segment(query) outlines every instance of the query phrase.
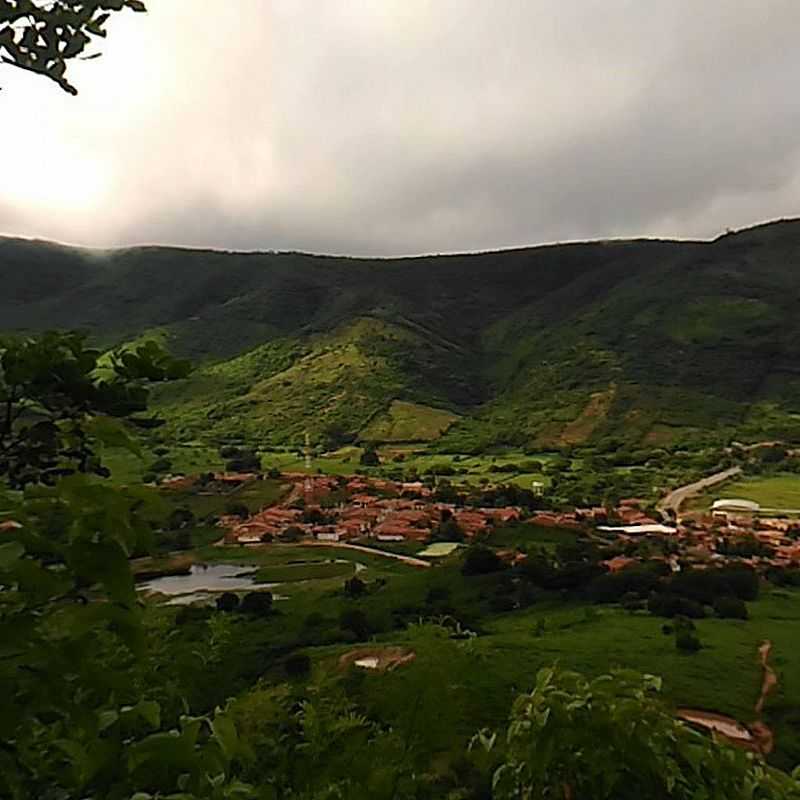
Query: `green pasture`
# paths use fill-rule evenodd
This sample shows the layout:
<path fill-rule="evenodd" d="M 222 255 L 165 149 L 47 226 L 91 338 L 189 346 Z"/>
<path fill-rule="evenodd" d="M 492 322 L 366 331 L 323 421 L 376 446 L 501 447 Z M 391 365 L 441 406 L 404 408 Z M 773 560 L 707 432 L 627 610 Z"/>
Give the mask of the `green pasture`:
<path fill-rule="evenodd" d="M 257 583 L 277 583 L 324 579 L 331 578 L 349 578 L 355 573 L 354 563 L 349 561 L 343 563 L 336 561 L 311 561 L 306 563 L 269 566 L 261 567 L 256 574 L 255 579 Z"/>
<path fill-rule="evenodd" d="M 759 503 L 763 508 L 790 509 L 800 509 L 800 475 L 788 473 L 769 476 L 756 476 L 728 482 L 701 495 L 692 501 L 691 506 L 700 509 L 708 509 L 716 498 L 733 498 L 750 500 Z"/>

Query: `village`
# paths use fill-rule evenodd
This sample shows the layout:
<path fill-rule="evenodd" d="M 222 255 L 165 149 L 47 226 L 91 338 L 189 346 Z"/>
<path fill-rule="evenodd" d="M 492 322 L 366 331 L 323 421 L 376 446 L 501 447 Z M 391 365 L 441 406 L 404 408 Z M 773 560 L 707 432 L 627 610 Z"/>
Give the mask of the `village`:
<path fill-rule="evenodd" d="M 571 511 L 531 509 L 518 506 L 478 507 L 440 500 L 436 488 L 420 481 L 402 482 L 360 475 L 338 476 L 285 473 L 280 477 L 289 487 L 280 501 L 250 514 L 224 514 L 216 522 L 224 531 L 221 543 L 231 546 L 255 545 L 278 541 L 313 541 L 330 544 L 354 542 L 377 545 L 491 541 L 491 532 L 514 523 L 587 534 L 596 541 L 616 545 L 630 554 L 615 556 L 604 562 L 610 571 L 618 571 L 655 554 L 665 558 L 675 570 L 681 562 L 700 568 L 734 561 L 748 564 L 761 570 L 800 566 L 800 523 L 796 517 L 765 512 L 751 500 L 717 499 L 708 510 L 675 514 L 656 511 L 646 498 L 622 498 L 615 507 L 576 508 Z M 218 473 L 213 478 L 235 497 L 238 489 L 262 478 L 259 473 Z M 165 482 L 164 488 L 188 488 L 194 479 L 181 477 Z"/>

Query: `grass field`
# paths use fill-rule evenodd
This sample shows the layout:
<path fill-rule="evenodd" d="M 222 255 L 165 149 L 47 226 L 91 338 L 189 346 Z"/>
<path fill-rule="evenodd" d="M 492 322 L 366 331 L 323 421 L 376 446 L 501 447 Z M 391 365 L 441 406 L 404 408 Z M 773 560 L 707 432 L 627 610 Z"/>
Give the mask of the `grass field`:
<path fill-rule="evenodd" d="M 413 442 L 431 441 L 437 438 L 458 419 L 457 415 L 445 410 L 410 402 L 394 400 L 386 412 L 377 416 L 360 434 L 367 441 L 390 442 Z"/>
<path fill-rule="evenodd" d="M 418 655 L 412 665 L 382 676 L 366 677 L 366 695 L 372 711 L 398 725 L 410 724 L 409 708 L 416 708 L 415 731 L 433 752 L 450 750 L 455 735 L 466 740 L 482 725 L 501 725 L 516 691 L 531 688 L 538 669 L 555 664 L 596 676 L 618 666 L 663 676 L 665 698 L 675 705 L 722 712 L 747 723 L 754 718 L 753 708 L 759 693 L 761 677 L 756 648 L 767 637 L 774 643 L 772 663 L 779 675 L 779 687 L 766 704 L 766 719 L 775 732 L 778 743 L 777 760 L 786 766 L 800 762 L 800 736 L 785 709 L 800 708 L 800 653 L 795 644 L 800 638 L 800 592 L 769 592 L 760 601 L 750 604 L 750 621 L 707 619 L 696 624 L 704 648 L 693 656 L 679 653 L 672 636 L 661 633 L 663 620 L 640 612 L 632 613 L 616 608 L 549 603 L 498 617 L 488 624 L 485 635 L 464 643 L 413 630 L 401 637 L 384 637 L 390 642 L 411 647 Z M 322 649 L 317 656 L 323 663 L 329 651 Z M 541 620 L 545 632 L 536 631 Z"/>
<path fill-rule="evenodd" d="M 255 579 L 257 583 L 289 582 L 324 579 L 329 578 L 348 578 L 354 574 L 354 564 L 350 562 L 343 563 L 335 561 L 312 561 L 307 563 L 293 564 L 288 564 L 284 566 L 267 566 L 260 568 L 256 574 Z"/>
<path fill-rule="evenodd" d="M 730 482 L 694 499 L 691 504 L 691 508 L 707 509 L 716 498 L 736 498 L 749 500 L 759 503 L 763 508 L 790 509 L 800 509 L 800 475 L 788 473 L 771 476 L 758 476 Z"/>

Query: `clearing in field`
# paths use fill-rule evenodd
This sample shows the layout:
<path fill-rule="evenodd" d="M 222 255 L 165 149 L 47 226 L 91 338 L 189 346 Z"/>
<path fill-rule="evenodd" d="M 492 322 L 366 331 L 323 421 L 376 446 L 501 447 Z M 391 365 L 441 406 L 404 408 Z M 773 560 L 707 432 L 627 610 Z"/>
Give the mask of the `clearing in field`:
<path fill-rule="evenodd" d="M 455 542 L 439 542 L 428 545 L 428 547 L 416 554 L 423 557 L 434 557 L 434 558 L 447 556 L 453 553 L 460 545 Z"/>
<path fill-rule="evenodd" d="M 591 435 L 599 424 L 606 418 L 616 395 L 616 385 L 611 385 L 608 389 L 600 392 L 593 393 L 585 407 L 578 417 L 564 427 L 558 438 L 558 444 L 570 445 L 579 444 L 586 441 Z"/>
<path fill-rule="evenodd" d="M 364 439 L 383 442 L 418 442 L 431 441 L 441 436 L 460 417 L 449 411 L 411 402 L 393 400 L 386 412 L 373 419 L 361 434 Z"/>

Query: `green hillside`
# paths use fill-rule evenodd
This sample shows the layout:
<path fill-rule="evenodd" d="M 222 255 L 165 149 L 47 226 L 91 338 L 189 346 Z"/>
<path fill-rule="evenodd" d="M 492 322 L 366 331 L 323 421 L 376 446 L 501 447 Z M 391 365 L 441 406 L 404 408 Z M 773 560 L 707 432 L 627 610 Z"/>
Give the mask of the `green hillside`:
<path fill-rule="evenodd" d="M 0 239 L 0 327 L 10 331 L 62 327 L 87 329 L 100 344 L 108 346 L 145 336 L 164 338 L 175 352 L 191 357 L 198 367 L 190 379 L 164 389 L 155 399 L 170 419 L 170 433 L 181 439 L 251 439 L 279 444 L 299 442 L 307 429 L 317 440 L 360 437 L 377 441 L 436 441 L 436 448 L 466 451 L 507 444 L 532 449 L 616 440 L 658 447 L 732 438 L 800 440 L 800 320 L 795 312 L 800 296 L 800 221 L 782 221 L 731 234 L 710 242 L 618 241 L 562 245 L 479 254 L 378 260 L 318 256 L 295 253 L 235 253 L 152 247 L 99 252 L 15 239 Z"/>

